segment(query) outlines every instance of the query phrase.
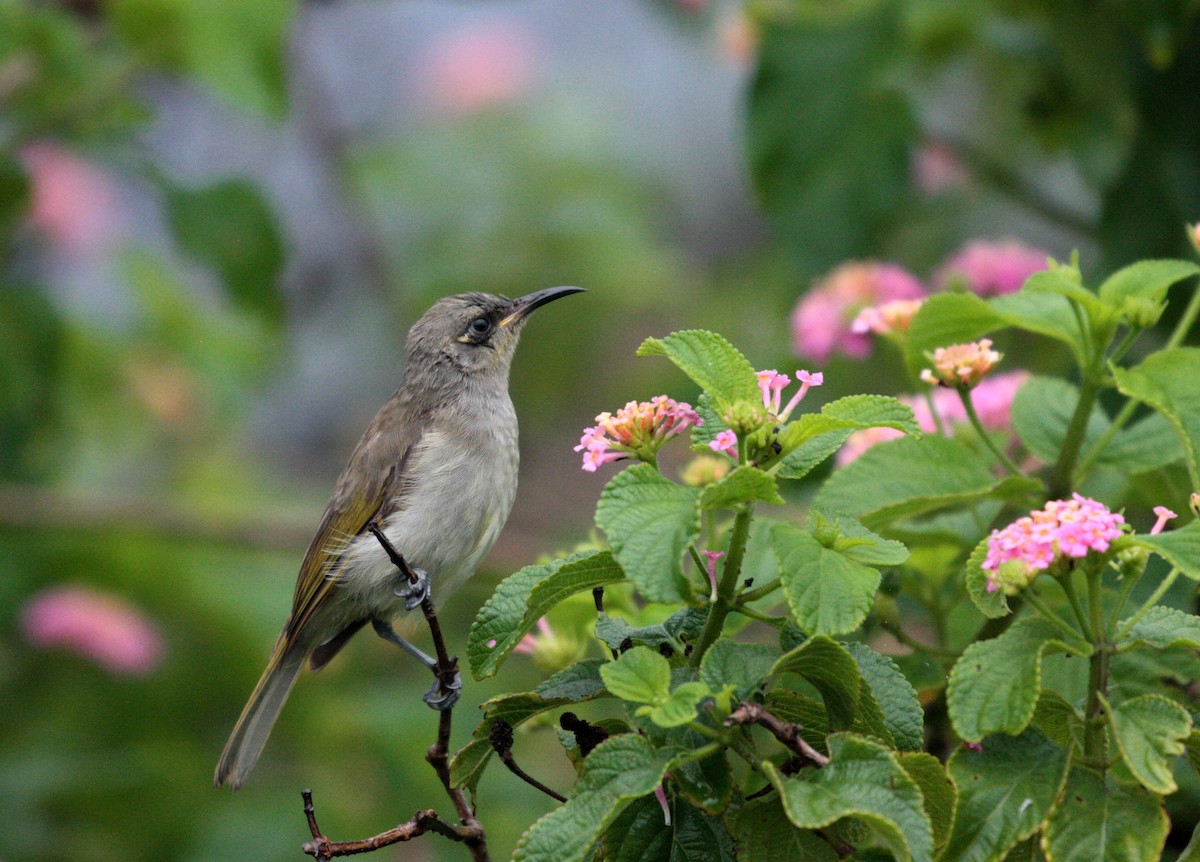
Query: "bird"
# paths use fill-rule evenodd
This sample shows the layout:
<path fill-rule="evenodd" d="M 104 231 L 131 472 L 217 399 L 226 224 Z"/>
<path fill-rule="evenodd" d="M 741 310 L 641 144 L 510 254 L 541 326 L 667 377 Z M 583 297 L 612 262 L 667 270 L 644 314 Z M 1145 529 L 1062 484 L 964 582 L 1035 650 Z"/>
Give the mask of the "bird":
<path fill-rule="evenodd" d="M 260 679 L 236 723 L 215 770 L 214 786 L 241 787 L 257 761 L 304 663 L 319 671 L 366 625 L 434 670 L 434 660 L 396 634 L 391 620 L 425 600 L 435 584 L 442 598 L 469 576 L 493 546 L 507 519 L 516 494 L 519 455 L 517 418 L 508 390 L 510 369 L 521 332 L 535 309 L 584 289 L 566 286 L 543 289 L 514 299 L 478 292 L 440 298 L 410 329 L 405 346 L 405 363 L 400 385 L 369 424 L 343 470 L 299 569 L 291 610 Z M 424 701 L 437 710 L 449 709 L 459 695 L 460 677 L 448 682 L 436 678 Z M 379 532 L 407 563 L 415 583 L 393 562 Z"/>

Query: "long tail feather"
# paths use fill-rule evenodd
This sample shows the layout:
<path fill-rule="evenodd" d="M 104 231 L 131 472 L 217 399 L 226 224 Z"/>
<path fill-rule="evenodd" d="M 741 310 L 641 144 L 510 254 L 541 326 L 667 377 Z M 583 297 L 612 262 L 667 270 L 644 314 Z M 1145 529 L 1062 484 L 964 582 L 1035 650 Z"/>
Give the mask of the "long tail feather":
<path fill-rule="evenodd" d="M 295 643 L 287 644 L 282 639 L 237 722 L 218 763 L 213 782 L 218 788 L 227 783 L 235 790 L 242 785 L 258 759 L 309 652 Z"/>

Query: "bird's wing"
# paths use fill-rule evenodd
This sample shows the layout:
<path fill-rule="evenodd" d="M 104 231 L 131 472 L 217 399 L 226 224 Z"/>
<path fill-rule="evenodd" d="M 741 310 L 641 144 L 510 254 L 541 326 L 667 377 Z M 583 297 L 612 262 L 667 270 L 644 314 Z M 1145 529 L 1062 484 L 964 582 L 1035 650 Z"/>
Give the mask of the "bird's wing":
<path fill-rule="evenodd" d="M 335 491 L 307 551 L 297 579 L 292 612 L 284 631 L 284 637 L 292 639 L 336 589 L 338 581 L 336 570 L 342 552 L 353 539 L 365 530 L 373 519 L 384 517 L 403 493 L 408 457 L 421 437 L 421 429 L 416 422 L 405 428 L 395 421 L 396 405 L 394 400 L 383 408 L 367 430 L 338 481 Z"/>

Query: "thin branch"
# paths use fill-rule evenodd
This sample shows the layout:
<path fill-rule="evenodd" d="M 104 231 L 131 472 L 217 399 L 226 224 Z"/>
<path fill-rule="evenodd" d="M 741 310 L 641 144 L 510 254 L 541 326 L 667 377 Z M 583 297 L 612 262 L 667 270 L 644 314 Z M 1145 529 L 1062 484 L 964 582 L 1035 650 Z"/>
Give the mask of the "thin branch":
<path fill-rule="evenodd" d="M 724 722 L 726 726 L 757 724 L 763 727 L 787 748 L 819 767 L 823 767 L 829 763 L 829 758 L 816 750 L 801 737 L 799 725 L 782 721 L 760 704 L 743 700 Z"/>
<path fill-rule="evenodd" d="M 336 857 L 369 852 L 394 844 L 411 840 L 429 831 L 435 831 L 457 841 L 464 840 L 453 827 L 439 820 L 435 811 L 429 809 L 419 810 L 408 820 L 384 832 L 366 839 L 343 842 L 333 842 L 321 833 L 316 820 L 311 791 L 306 789 L 302 793 L 306 818 L 313 839 L 302 846 L 303 852 L 320 862 L 327 862 Z"/>
<path fill-rule="evenodd" d="M 503 764 L 515 775 L 523 781 L 556 801 L 565 803 L 567 798 L 558 793 L 524 771 L 516 762 L 512 751 L 513 741 L 513 730 L 512 725 L 502 719 L 494 719 L 489 735 L 489 742 Z"/>

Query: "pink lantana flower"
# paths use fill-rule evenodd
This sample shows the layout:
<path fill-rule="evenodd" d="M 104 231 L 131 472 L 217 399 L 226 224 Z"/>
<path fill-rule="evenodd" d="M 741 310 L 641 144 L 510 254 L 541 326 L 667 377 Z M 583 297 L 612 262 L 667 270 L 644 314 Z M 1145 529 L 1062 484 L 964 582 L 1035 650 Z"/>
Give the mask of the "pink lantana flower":
<path fill-rule="evenodd" d="M 925 299 L 907 299 L 888 302 L 881 305 L 863 308 L 853 320 L 850 328 L 852 333 L 884 335 L 895 333 L 904 333 L 908 331 L 912 319 L 923 304 Z"/>
<path fill-rule="evenodd" d="M 1013 240 L 999 242 L 976 240 L 967 244 L 940 267 L 934 277 L 934 283 L 941 289 L 953 289 L 960 285 L 981 296 L 991 296 L 1018 292 L 1030 275 L 1047 269 L 1048 253 Z"/>
<path fill-rule="evenodd" d="M 607 412 L 596 415 L 596 426 L 585 428 L 579 444 L 573 451 L 584 453 L 582 469 L 594 473 L 600 465 L 632 457 L 649 461 L 667 440 L 690 428 L 702 425 L 703 421 L 689 404 L 660 395 L 647 402 L 630 401 L 614 415 Z"/>
<path fill-rule="evenodd" d="M 896 300 L 912 300 L 924 298 L 925 290 L 916 278 L 897 265 L 877 262 L 852 262 L 840 266 L 810 289 L 798 302 L 792 315 L 793 350 L 796 354 L 823 362 L 836 352 L 858 359 L 867 357 L 873 348 L 867 334 L 852 332 L 851 325 L 862 308 L 881 305 Z"/>
<path fill-rule="evenodd" d="M 725 556 L 724 552 L 704 550 L 700 552 L 707 560 L 707 573 L 712 589 L 711 595 L 715 598 L 717 594 L 717 585 L 718 581 L 717 574 L 717 563 L 721 558 Z"/>
<path fill-rule="evenodd" d="M 805 396 L 811 387 L 823 385 L 823 373 L 811 373 L 806 370 L 795 371 L 796 380 L 802 385 L 781 410 L 782 391 L 790 384 L 790 377 L 773 369 L 768 369 L 756 372 L 764 407 L 768 410 L 777 422 L 786 422 L 795 408 Z"/>
<path fill-rule="evenodd" d="M 1164 506 L 1155 506 L 1153 511 L 1157 519 L 1155 523 L 1149 531 L 1149 535 L 1155 535 L 1161 532 L 1168 521 L 1178 517 L 1176 513 Z"/>
<path fill-rule="evenodd" d="M 1084 558 L 1089 552 L 1106 553 L 1112 542 L 1124 532 L 1125 518 L 1119 513 L 1113 513 L 1099 502 L 1075 493 L 1071 500 L 1051 500 L 1043 508 L 1020 518 L 1001 530 L 993 531 L 987 543 L 987 555 L 981 567 L 988 575 L 988 592 L 1000 591 L 1013 596 L 1031 582 L 1037 575 L 1061 560 Z"/>
<path fill-rule="evenodd" d="M 976 385 L 988 374 L 1002 358 L 1002 354 L 992 349 L 992 340 L 984 338 L 976 342 L 952 345 L 936 348 L 929 356 L 934 368 L 923 369 L 920 374 L 920 380 L 935 385 L 956 388 L 968 388 Z"/>
<path fill-rule="evenodd" d="M 21 611 L 21 629 L 27 641 L 40 648 L 63 647 L 95 662 L 114 674 L 141 676 L 148 674 L 160 664 L 164 651 L 163 641 L 157 625 L 136 608 L 118 597 L 89 588 L 78 586 L 61 586 L 47 589 L 31 598 Z"/>
<path fill-rule="evenodd" d="M 737 441 L 736 433 L 731 430 L 726 429 L 718 433 L 713 440 L 709 441 L 708 445 L 714 452 L 722 452 L 734 459 L 738 458 Z"/>

